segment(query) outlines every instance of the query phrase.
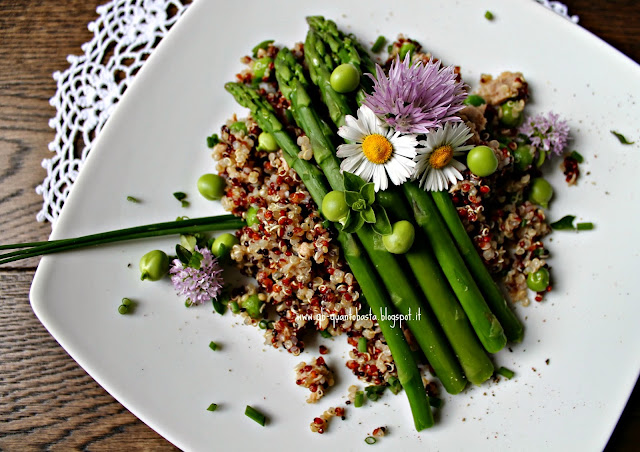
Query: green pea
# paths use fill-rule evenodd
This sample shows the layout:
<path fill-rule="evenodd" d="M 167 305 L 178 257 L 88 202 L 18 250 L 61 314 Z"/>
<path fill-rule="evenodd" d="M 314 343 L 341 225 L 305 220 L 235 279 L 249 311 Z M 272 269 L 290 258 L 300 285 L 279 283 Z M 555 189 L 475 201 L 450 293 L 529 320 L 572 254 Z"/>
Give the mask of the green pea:
<path fill-rule="evenodd" d="M 474 94 L 470 94 L 472 95 L 467 96 L 463 103 L 466 105 L 476 106 L 477 107 L 486 103 L 486 101 L 481 96 Z"/>
<path fill-rule="evenodd" d="M 214 241 L 211 247 L 212 252 L 215 256 L 219 258 L 228 256 L 233 245 L 240 243 L 238 239 L 235 235 L 228 233 L 224 233 L 217 237 Z"/>
<path fill-rule="evenodd" d="M 509 100 L 500 106 L 500 111 L 499 115 L 500 121 L 504 126 L 511 128 L 519 126 L 523 120 L 523 109 L 524 105 L 522 102 L 518 101 Z"/>
<path fill-rule="evenodd" d="M 404 61 L 405 57 L 406 57 L 407 53 L 412 53 L 416 51 L 416 46 L 414 43 L 410 42 L 404 42 L 401 47 L 399 51 L 399 57 L 401 61 Z"/>
<path fill-rule="evenodd" d="M 529 200 L 534 203 L 546 208 L 553 195 L 553 189 L 549 182 L 543 178 L 539 177 L 535 178 L 531 181 L 529 196 Z"/>
<path fill-rule="evenodd" d="M 519 144 L 512 154 L 514 158 L 515 167 L 520 170 L 523 171 L 530 167 L 533 162 L 533 158 L 534 158 L 531 146 L 526 144 Z"/>
<path fill-rule="evenodd" d="M 359 86 L 360 80 L 360 74 L 357 68 L 353 64 L 345 63 L 336 67 L 333 71 L 330 77 L 330 85 L 337 93 L 347 93 L 355 90 Z"/>
<path fill-rule="evenodd" d="M 272 63 L 273 63 L 273 59 L 270 57 L 263 57 L 256 60 L 255 61 L 253 66 L 253 70 L 255 78 L 261 81 L 267 75 L 267 71 Z"/>
<path fill-rule="evenodd" d="M 154 250 L 143 255 L 139 262 L 139 266 L 141 273 L 141 280 L 146 280 L 155 281 L 159 280 L 168 272 L 170 263 L 167 254 L 160 250 Z"/>
<path fill-rule="evenodd" d="M 252 206 L 247 210 L 245 220 L 248 226 L 251 226 L 260 222 L 261 221 L 257 218 L 258 208 L 254 206 Z"/>
<path fill-rule="evenodd" d="M 269 152 L 277 151 L 279 148 L 278 144 L 276 140 L 272 134 L 262 131 L 258 137 L 258 145 L 257 150 L 263 150 Z"/>
<path fill-rule="evenodd" d="M 483 145 L 472 148 L 467 155 L 467 166 L 472 173 L 480 177 L 485 177 L 491 175 L 497 170 L 498 164 L 498 160 L 493 150 L 490 147 Z"/>
<path fill-rule="evenodd" d="M 208 200 L 220 200 L 224 195 L 224 190 L 226 187 L 226 182 L 224 178 L 216 174 L 208 173 L 201 175 L 197 182 L 197 186 L 198 190 L 203 197 Z"/>
<path fill-rule="evenodd" d="M 535 272 L 529 273 L 527 277 L 527 286 L 533 291 L 538 292 L 542 292 L 546 290 L 549 285 L 550 281 L 550 275 L 548 269 L 543 267 Z"/>
<path fill-rule="evenodd" d="M 392 233 L 382 237 L 383 244 L 386 250 L 395 254 L 405 254 L 411 247 L 415 239 L 415 229 L 412 223 L 406 220 L 402 220 L 395 223 L 392 228 Z"/>
<path fill-rule="evenodd" d="M 326 194 L 322 202 L 322 211 L 325 217 L 329 220 L 335 222 L 339 221 L 346 217 L 349 211 L 349 207 L 346 202 L 344 192 L 334 190 Z"/>
<path fill-rule="evenodd" d="M 252 294 L 245 300 L 241 302 L 240 306 L 246 310 L 246 311 L 251 317 L 256 319 L 261 317 L 261 309 L 263 302 L 259 298 L 257 294 Z"/>
<path fill-rule="evenodd" d="M 233 123 L 230 127 L 230 131 L 234 133 L 244 132 L 245 135 L 248 134 L 248 130 L 245 123 L 242 121 L 238 121 Z"/>

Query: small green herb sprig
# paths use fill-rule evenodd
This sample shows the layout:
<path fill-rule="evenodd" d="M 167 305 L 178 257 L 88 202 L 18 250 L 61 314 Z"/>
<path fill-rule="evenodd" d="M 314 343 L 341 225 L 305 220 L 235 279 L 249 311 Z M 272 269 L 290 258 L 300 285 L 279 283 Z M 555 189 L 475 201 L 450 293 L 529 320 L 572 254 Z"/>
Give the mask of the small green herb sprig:
<path fill-rule="evenodd" d="M 371 224 L 372 227 L 378 234 L 385 235 L 391 234 L 392 230 L 388 216 L 384 208 L 376 202 L 376 195 L 373 183 L 367 183 L 358 176 L 348 172 L 343 172 L 345 191 L 344 193 L 346 202 L 349 207 L 349 211 L 342 227 L 342 232 L 351 233 L 357 232 L 366 223 Z"/>

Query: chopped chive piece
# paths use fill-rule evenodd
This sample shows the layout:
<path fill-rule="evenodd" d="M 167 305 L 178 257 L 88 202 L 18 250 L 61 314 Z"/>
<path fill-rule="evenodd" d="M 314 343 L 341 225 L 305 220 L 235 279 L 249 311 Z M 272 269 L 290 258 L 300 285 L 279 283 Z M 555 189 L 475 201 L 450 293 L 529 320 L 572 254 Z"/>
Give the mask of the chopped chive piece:
<path fill-rule="evenodd" d="M 573 220 L 574 221 L 576 217 L 572 215 L 567 215 L 559 220 L 550 224 L 551 227 L 556 230 L 574 230 L 575 228 L 573 224 Z"/>
<path fill-rule="evenodd" d="M 364 441 L 368 444 L 371 445 L 376 443 L 377 441 L 377 439 L 376 438 L 372 436 L 367 436 Z"/>
<path fill-rule="evenodd" d="M 258 327 L 261 329 L 267 329 L 268 325 L 268 323 L 267 321 L 263 319 L 258 323 Z"/>
<path fill-rule="evenodd" d="M 617 137 L 621 144 L 628 145 L 634 144 L 636 142 L 630 142 L 625 136 L 620 133 L 613 130 L 611 130 L 611 133 L 615 136 Z"/>
<path fill-rule="evenodd" d="M 490 21 L 494 19 L 494 16 L 492 12 L 487 10 L 485 13 L 484 17 L 488 20 L 490 20 Z"/>
<path fill-rule="evenodd" d="M 206 138 L 207 146 L 210 148 L 212 148 L 220 142 L 219 136 L 215 133 Z"/>
<path fill-rule="evenodd" d="M 129 310 L 128 306 L 121 304 L 118 308 L 118 312 L 123 315 L 127 314 L 129 311 Z"/>
<path fill-rule="evenodd" d="M 236 314 L 240 312 L 240 308 L 239 304 L 235 301 L 234 301 L 229 304 L 230 310 L 231 308 L 232 313 Z"/>
<path fill-rule="evenodd" d="M 215 351 L 219 348 L 218 344 L 213 341 L 211 341 L 209 345 L 209 348 L 214 351 Z"/>
<path fill-rule="evenodd" d="M 594 229 L 594 227 L 593 223 L 589 222 L 583 222 L 581 223 L 577 223 L 576 226 L 577 230 L 590 230 Z"/>
<path fill-rule="evenodd" d="M 357 348 L 358 352 L 363 353 L 367 353 L 367 339 L 364 337 L 360 337 L 358 340 Z"/>
<path fill-rule="evenodd" d="M 376 40 L 371 48 L 371 52 L 373 53 L 377 53 L 381 51 L 386 43 L 387 40 L 384 36 L 380 35 Z"/>
<path fill-rule="evenodd" d="M 123 305 L 127 307 L 131 306 L 133 303 L 131 299 L 124 297 L 121 302 L 122 304 Z"/>
<path fill-rule="evenodd" d="M 214 403 L 213 403 L 206 409 L 209 411 L 214 411 L 218 408 L 218 404 Z"/>
<path fill-rule="evenodd" d="M 584 161 L 584 159 L 582 155 L 576 151 L 575 150 L 570 153 L 569 157 L 575 160 L 579 163 L 583 163 Z"/>
<path fill-rule="evenodd" d="M 428 396 L 428 401 L 430 405 L 431 406 L 437 409 L 441 408 L 443 404 L 443 400 L 437 397 Z"/>
<path fill-rule="evenodd" d="M 364 388 L 368 399 L 372 401 L 377 401 L 381 396 L 386 388 L 386 386 L 380 385 L 371 385 Z"/>
<path fill-rule="evenodd" d="M 257 57 L 258 50 L 269 48 L 267 47 L 275 41 L 271 39 L 272 40 L 265 40 L 256 45 L 252 50 L 252 54 L 254 58 Z"/>
<path fill-rule="evenodd" d="M 261 425 L 264 426 L 266 422 L 266 418 L 264 414 L 261 413 L 252 407 L 248 405 L 247 404 L 245 411 L 245 415 Z"/>
<path fill-rule="evenodd" d="M 512 379 L 515 374 L 513 371 L 504 367 L 500 367 L 496 372 L 498 374 L 508 379 Z"/>
<path fill-rule="evenodd" d="M 180 201 L 184 200 L 187 196 L 184 192 L 174 192 L 173 195 L 178 201 Z"/>
<path fill-rule="evenodd" d="M 390 377 L 388 380 L 389 388 L 391 392 L 395 395 L 397 395 L 402 389 L 402 385 L 399 379 L 395 377 Z"/>
<path fill-rule="evenodd" d="M 321 330 L 320 333 L 321 336 L 325 338 L 331 338 L 333 337 L 329 331 L 325 330 Z"/>
<path fill-rule="evenodd" d="M 407 41 L 402 44 L 402 45 L 399 51 L 399 57 L 402 62 L 408 53 L 411 55 L 415 52 L 416 48 L 416 46 L 413 42 Z"/>
<path fill-rule="evenodd" d="M 140 200 L 138 198 L 131 196 L 127 196 L 127 201 L 134 203 L 140 203 Z"/>
<path fill-rule="evenodd" d="M 354 407 L 358 408 L 363 406 L 364 400 L 364 392 L 362 391 L 358 391 L 355 393 L 354 402 Z"/>

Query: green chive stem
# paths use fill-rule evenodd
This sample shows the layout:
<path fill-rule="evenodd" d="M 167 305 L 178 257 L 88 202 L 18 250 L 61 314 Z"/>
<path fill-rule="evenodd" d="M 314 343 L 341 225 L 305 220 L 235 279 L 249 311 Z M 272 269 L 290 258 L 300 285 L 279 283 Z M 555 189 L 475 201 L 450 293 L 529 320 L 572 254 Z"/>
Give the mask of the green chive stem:
<path fill-rule="evenodd" d="M 590 230 L 594 229 L 594 224 L 590 222 L 583 222 L 581 223 L 577 223 L 576 225 L 576 229 L 579 230 Z"/>
<path fill-rule="evenodd" d="M 2 249 L 28 248 L 0 255 L 0 265 L 26 258 L 108 243 L 158 236 L 223 230 L 238 229 L 245 225 L 244 221 L 232 215 L 222 215 L 220 216 L 206 217 L 153 224 L 99 233 L 73 238 L 39 242 L 33 242 L 26 244 L 7 244 L 0 247 Z"/>
<path fill-rule="evenodd" d="M 266 422 L 266 418 L 265 415 L 249 405 L 247 405 L 245 411 L 245 415 L 253 420 L 262 426 L 265 426 Z"/>
<path fill-rule="evenodd" d="M 383 48 L 386 42 L 386 38 L 384 36 L 380 35 L 376 40 L 371 48 L 371 53 L 376 53 L 380 52 Z"/>
<path fill-rule="evenodd" d="M 359 353 L 367 353 L 367 339 L 364 337 L 360 337 L 358 340 L 357 348 Z"/>
<path fill-rule="evenodd" d="M 496 374 L 500 375 L 508 379 L 510 379 L 514 377 L 515 373 L 511 370 L 505 367 L 500 367 L 496 372 Z"/>

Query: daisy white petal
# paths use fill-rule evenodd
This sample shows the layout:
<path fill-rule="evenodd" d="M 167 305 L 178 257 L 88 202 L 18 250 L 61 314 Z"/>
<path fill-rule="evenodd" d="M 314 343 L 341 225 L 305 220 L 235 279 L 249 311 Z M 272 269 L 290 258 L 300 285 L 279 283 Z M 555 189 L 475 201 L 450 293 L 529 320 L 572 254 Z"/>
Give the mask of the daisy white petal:
<path fill-rule="evenodd" d="M 357 155 L 362 155 L 361 146 L 357 144 L 347 143 L 349 144 L 343 144 L 338 147 L 336 155 L 339 157 L 344 158 Z"/>

